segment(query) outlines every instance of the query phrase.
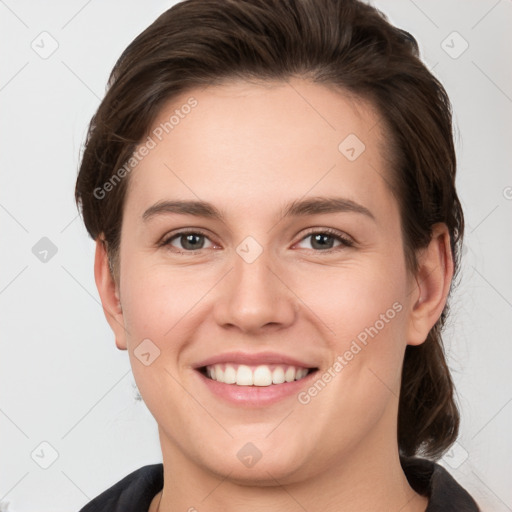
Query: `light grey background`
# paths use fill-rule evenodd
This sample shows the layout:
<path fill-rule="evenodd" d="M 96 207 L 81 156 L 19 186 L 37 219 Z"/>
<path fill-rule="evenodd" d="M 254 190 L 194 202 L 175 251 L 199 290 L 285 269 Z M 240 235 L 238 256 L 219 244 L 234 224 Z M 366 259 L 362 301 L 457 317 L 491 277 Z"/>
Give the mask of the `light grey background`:
<path fill-rule="evenodd" d="M 93 243 L 88 237 L 75 208 L 73 194 L 79 155 L 88 122 L 103 96 L 108 75 L 118 56 L 134 37 L 175 2 L 158 0 L 153 2 L 100 0 L 49 1 L 0 0 L 0 141 L 0 220 L 1 224 L 0 279 L 1 334 L 0 363 L 0 502 L 10 502 L 14 512 L 58 512 L 75 510 L 128 473 L 142 465 L 162 461 L 155 422 L 143 403 L 137 400 L 127 353 L 118 351 L 102 311 L 93 278 Z M 452 299 L 452 314 L 446 334 L 447 349 L 462 411 L 462 428 L 459 440 L 442 462 L 486 511 L 512 511 L 512 384 L 510 365 L 512 354 L 512 247 L 511 236 L 512 212 L 511 133 L 512 95 L 512 0 L 382 0 L 375 2 L 395 24 L 411 32 L 418 39 L 425 62 L 446 87 L 454 106 L 459 164 L 458 186 L 468 222 L 461 282 Z M 54 256 L 47 241 L 38 242 L 46 236 L 58 250 Z"/>

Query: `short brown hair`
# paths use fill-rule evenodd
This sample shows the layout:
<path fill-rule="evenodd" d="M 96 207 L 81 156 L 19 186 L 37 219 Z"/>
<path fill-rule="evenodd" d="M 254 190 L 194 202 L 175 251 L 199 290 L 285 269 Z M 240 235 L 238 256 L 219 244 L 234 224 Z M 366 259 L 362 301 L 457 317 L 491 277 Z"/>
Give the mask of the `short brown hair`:
<path fill-rule="evenodd" d="M 455 271 L 464 227 L 463 213 L 455 188 L 456 159 L 453 141 L 451 107 L 445 89 L 420 60 L 417 42 L 410 34 L 391 25 L 380 11 L 357 0 L 186 0 L 168 10 L 134 40 L 120 57 L 110 76 L 108 92 L 91 121 L 76 185 L 76 196 L 87 230 L 94 239 L 102 235 L 115 270 L 119 266 L 118 253 L 125 195 L 128 178 L 123 179 L 103 198 L 97 192 L 131 156 L 136 146 L 149 131 L 156 116 L 163 105 L 178 94 L 196 87 L 214 85 L 230 79 L 286 81 L 292 77 L 301 77 L 316 83 L 335 86 L 371 103 L 380 114 L 392 152 L 393 166 L 390 183 L 399 203 L 406 259 L 409 269 L 416 270 L 416 251 L 429 243 L 434 223 L 445 223 L 449 229 Z M 459 415 L 454 399 L 454 388 L 443 350 L 441 332 L 447 313 L 447 306 L 424 343 L 418 346 L 407 346 L 403 366 L 398 419 L 398 444 L 401 454 L 439 457 L 457 439 Z"/>

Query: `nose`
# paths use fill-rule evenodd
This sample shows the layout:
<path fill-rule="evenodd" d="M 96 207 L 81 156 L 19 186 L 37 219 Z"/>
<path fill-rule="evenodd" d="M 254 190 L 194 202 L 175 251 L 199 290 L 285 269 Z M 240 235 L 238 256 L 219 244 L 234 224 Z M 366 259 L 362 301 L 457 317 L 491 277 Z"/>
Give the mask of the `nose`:
<path fill-rule="evenodd" d="M 295 320 L 298 308 L 297 298 L 286 284 L 286 277 L 277 269 L 281 268 L 270 260 L 265 250 L 256 260 L 249 263 L 237 254 L 234 255 L 233 268 L 222 282 L 217 292 L 214 310 L 214 316 L 218 325 L 224 328 L 238 329 L 245 333 L 257 333 L 279 330 L 292 324 Z"/>

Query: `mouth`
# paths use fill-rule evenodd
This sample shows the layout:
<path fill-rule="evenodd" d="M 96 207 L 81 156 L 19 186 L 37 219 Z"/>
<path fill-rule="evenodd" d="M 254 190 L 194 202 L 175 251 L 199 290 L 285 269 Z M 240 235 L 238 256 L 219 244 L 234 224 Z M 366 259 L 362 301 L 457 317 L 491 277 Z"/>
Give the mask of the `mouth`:
<path fill-rule="evenodd" d="M 236 407 L 253 408 L 267 407 L 285 400 L 293 399 L 305 386 L 310 385 L 320 367 L 313 356 L 306 356 L 301 360 L 283 353 L 269 352 L 247 352 L 236 351 L 217 354 L 199 362 L 192 367 L 202 384 L 208 392 L 222 401 Z"/>
<path fill-rule="evenodd" d="M 197 370 L 206 378 L 219 383 L 240 386 L 250 386 L 261 387 L 276 386 L 302 380 L 319 369 L 315 367 L 309 368 L 305 367 L 285 364 L 270 364 L 250 365 L 231 363 L 220 363 L 207 365 L 197 368 Z"/>

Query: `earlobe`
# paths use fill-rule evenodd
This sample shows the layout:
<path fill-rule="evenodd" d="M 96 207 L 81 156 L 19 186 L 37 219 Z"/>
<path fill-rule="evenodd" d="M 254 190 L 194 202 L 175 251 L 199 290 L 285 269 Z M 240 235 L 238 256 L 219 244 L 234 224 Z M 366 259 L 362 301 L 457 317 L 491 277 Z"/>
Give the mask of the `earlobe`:
<path fill-rule="evenodd" d="M 100 235 L 96 241 L 96 245 L 94 271 L 96 285 L 101 299 L 102 306 L 106 319 L 114 333 L 116 341 L 117 348 L 121 350 L 126 350 L 126 334 L 122 309 L 120 301 L 119 290 L 118 286 L 113 277 L 111 271 L 105 241 Z"/>
<path fill-rule="evenodd" d="M 415 276 L 415 288 L 411 294 L 412 300 L 407 342 L 411 345 L 419 345 L 425 341 L 429 332 L 440 317 L 445 306 L 453 277 L 453 262 L 448 227 L 444 224 L 437 224 L 433 227 L 431 240 L 428 246 L 418 256 L 418 270 Z"/>

